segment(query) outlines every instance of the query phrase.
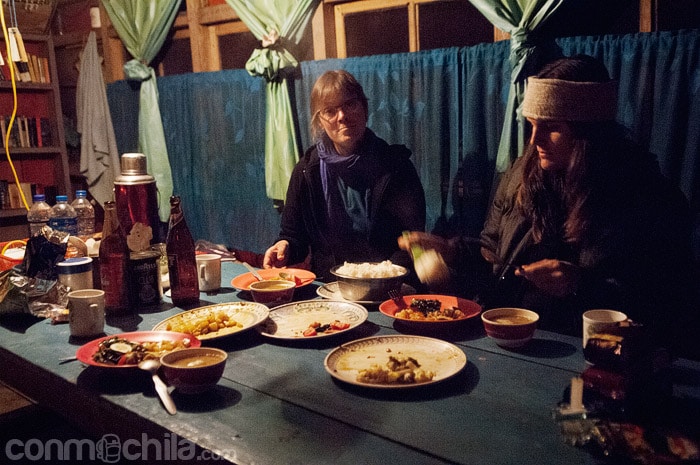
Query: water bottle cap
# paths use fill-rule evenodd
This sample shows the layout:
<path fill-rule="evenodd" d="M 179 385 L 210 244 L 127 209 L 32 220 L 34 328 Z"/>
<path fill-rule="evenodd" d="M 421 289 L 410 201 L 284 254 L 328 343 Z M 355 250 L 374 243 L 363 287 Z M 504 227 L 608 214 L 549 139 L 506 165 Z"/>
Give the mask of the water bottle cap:
<path fill-rule="evenodd" d="M 85 190 L 77 190 L 76 193 L 76 197 L 80 198 L 82 197 L 86 197 L 87 193 Z"/>
<path fill-rule="evenodd" d="M 36 202 L 41 202 L 45 201 L 45 195 L 43 194 L 35 194 L 33 197 L 33 201 Z"/>
<path fill-rule="evenodd" d="M 58 195 L 57 194 L 56 199 L 57 202 L 66 201 L 68 200 L 68 197 L 65 195 Z"/>

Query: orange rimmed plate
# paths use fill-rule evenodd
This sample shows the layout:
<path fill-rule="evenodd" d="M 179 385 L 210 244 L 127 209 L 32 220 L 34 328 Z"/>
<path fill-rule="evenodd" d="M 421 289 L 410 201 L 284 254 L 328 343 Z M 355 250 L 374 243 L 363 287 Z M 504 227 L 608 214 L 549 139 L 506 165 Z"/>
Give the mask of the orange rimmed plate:
<path fill-rule="evenodd" d="M 441 303 L 441 308 L 448 308 L 457 307 L 466 315 L 458 319 L 448 319 L 440 320 L 430 319 L 416 320 L 397 317 L 396 314 L 400 309 L 398 305 L 392 300 L 386 300 L 379 305 L 379 309 L 381 313 L 402 322 L 421 324 L 444 324 L 464 321 L 477 316 L 481 313 L 482 307 L 477 303 L 473 301 L 453 296 L 426 294 L 415 294 L 411 295 L 403 295 L 405 305 L 409 307 L 412 299 L 424 299 L 439 300 Z"/>
<path fill-rule="evenodd" d="M 166 331 L 138 331 L 104 336 L 91 341 L 78 348 L 76 352 L 76 358 L 83 363 L 92 366 L 107 368 L 116 368 L 120 369 L 133 368 L 138 368 L 138 366 L 133 364 L 125 365 L 115 365 L 98 362 L 93 359 L 93 355 L 98 351 L 100 342 L 115 337 L 138 343 L 148 342 L 169 341 L 175 342 L 189 339 L 190 343 L 189 347 L 201 347 L 201 341 L 189 334 Z"/>
<path fill-rule="evenodd" d="M 296 287 L 302 287 L 311 283 L 316 279 L 316 275 L 312 272 L 304 269 L 288 268 L 273 268 L 271 269 L 260 269 L 256 270 L 261 277 L 265 280 L 277 278 L 279 277 L 280 272 L 288 273 L 294 275 L 299 281 Z M 239 275 L 232 279 L 231 284 L 236 290 L 248 291 L 250 284 L 257 280 L 250 271 Z"/>

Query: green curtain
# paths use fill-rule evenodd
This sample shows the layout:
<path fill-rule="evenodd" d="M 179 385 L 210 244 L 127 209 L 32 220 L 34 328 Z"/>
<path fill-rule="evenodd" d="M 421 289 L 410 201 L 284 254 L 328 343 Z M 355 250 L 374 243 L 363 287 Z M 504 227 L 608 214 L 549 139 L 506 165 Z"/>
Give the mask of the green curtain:
<path fill-rule="evenodd" d="M 159 194 L 159 214 L 161 221 L 167 221 L 169 216 L 169 199 L 173 191 L 172 175 L 158 101 L 158 90 L 155 72 L 149 64 L 160 50 L 178 12 L 181 0 L 151 0 L 147 1 L 125 0 L 102 0 L 104 6 L 116 31 L 129 52 L 134 58 L 123 65 L 127 79 L 141 81 L 139 104 L 139 151 L 146 155 L 149 170 L 155 178 Z"/>
<path fill-rule="evenodd" d="M 541 63 L 546 60 L 545 49 L 539 47 L 535 32 L 544 23 L 553 16 L 554 13 L 566 0 L 469 0 L 495 26 L 511 35 L 511 48 L 510 52 L 511 74 L 510 91 L 507 102 L 504 125 L 499 145 L 496 166 L 497 172 L 504 172 L 513 160 L 522 153 L 525 137 L 525 125 L 519 109 L 524 94 L 526 78 L 538 70 Z"/>
<path fill-rule="evenodd" d="M 262 47 L 255 50 L 246 64 L 247 71 L 253 76 L 263 77 L 266 82 L 265 168 L 266 193 L 269 198 L 277 200 L 285 200 L 288 183 L 291 173 L 299 158 L 300 151 L 296 136 L 294 115 L 291 104 L 288 80 L 298 67 L 298 62 L 281 41 L 292 44 L 299 44 L 302 34 L 319 0 L 226 0 L 257 39 L 262 41 Z"/>

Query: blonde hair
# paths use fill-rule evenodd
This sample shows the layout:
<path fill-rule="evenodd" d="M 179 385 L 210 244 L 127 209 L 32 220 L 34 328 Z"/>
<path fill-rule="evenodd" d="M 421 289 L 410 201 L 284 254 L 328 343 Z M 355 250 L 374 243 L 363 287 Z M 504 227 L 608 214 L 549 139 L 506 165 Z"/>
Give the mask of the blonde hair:
<path fill-rule="evenodd" d="M 352 98 L 358 98 L 361 102 L 366 115 L 368 111 L 368 105 L 367 98 L 362 87 L 352 74 L 344 70 L 332 70 L 326 72 L 317 79 L 311 92 L 310 107 L 312 117 L 311 122 L 311 134 L 314 140 L 319 140 L 324 131 L 321 125 L 319 114 L 322 109 L 328 106 L 329 102 L 337 102 L 340 97 L 345 96 Z"/>

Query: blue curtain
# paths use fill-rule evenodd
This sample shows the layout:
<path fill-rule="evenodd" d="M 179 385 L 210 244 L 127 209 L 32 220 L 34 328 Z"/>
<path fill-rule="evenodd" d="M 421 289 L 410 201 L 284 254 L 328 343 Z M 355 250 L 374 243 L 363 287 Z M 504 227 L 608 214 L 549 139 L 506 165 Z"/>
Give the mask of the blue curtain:
<path fill-rule="evenodd" d="M 295 81 L 292 98 L 304 149 L 310 145 L 309 124 L 309 95 L 316 78 L 326 70 L 343 68 L 356 75 L 368 95 L 370 112 L 368 124 L 382 139 L 409 146 L 426 192 L 428 229 L 449 233 L 457 215 L 464 213 L 465 199 L 455 199 L 458 185 L 469 193 L 465 198 L 484 197 L 493 176 L 510 83 L 509 42 L 504 42 L 413 53 L 301 62 L 301 77 Z M 275 238 L 279 223 L 278 214 L 265 193 L 264 159 L 265 103 L 263 84 L 244 70 L 234 70 L 159 78 L 160 103 L 176 193 L 182 195 L 188 223 L 196 238 L 206 239 L 261 253 Z M 634 137 L 658 156 L 663 172 L 674 180 L 689 198 L 698 220 L 695 249 L 700 256 L 700 39 L 698 30 L 624 35 L 563 38 L 556 41 L 563 54 L 587 53 L 601 58 L 620 84 L 619 120 L 630 128 Z M 120 153 L 134 149 L 133 127 L 138 104 L 134 88 L 120 81 L 107 87 Z M 465 202 L 472 217 L 466 223 L 477 230 L 483 218 L 482 203 L 475 206 Z"/>

